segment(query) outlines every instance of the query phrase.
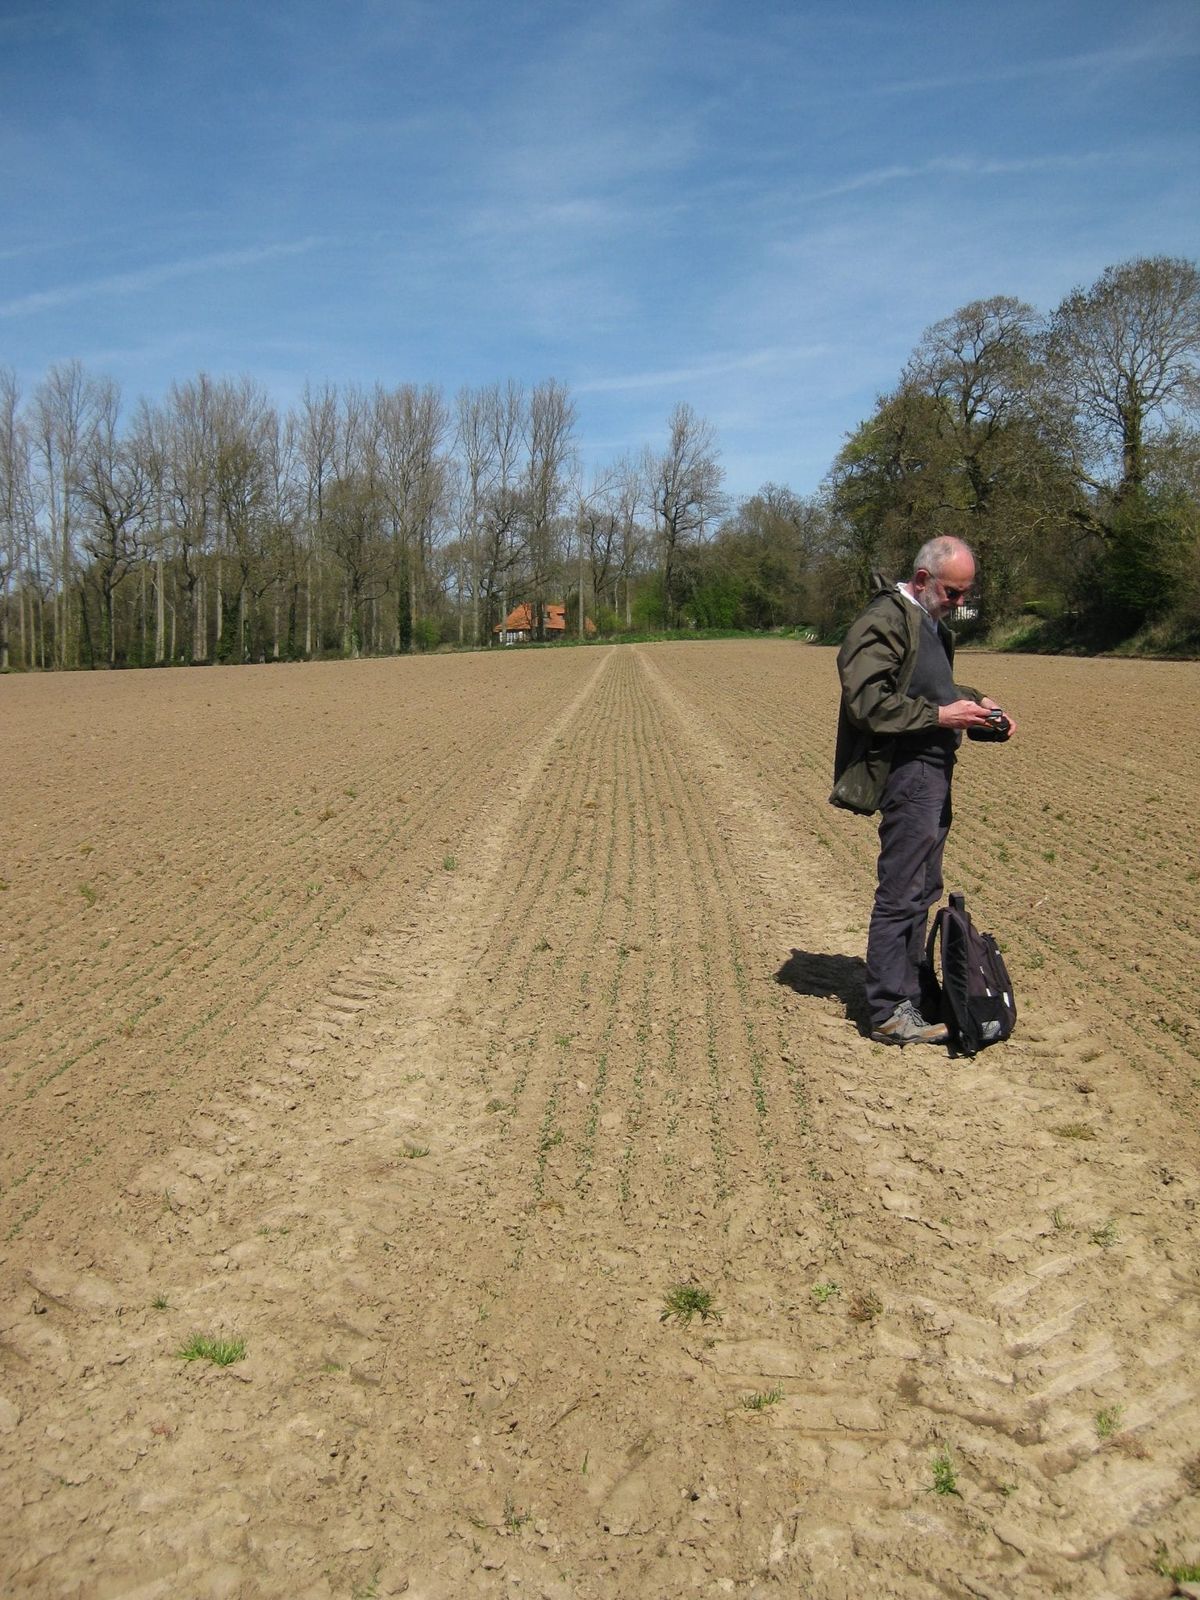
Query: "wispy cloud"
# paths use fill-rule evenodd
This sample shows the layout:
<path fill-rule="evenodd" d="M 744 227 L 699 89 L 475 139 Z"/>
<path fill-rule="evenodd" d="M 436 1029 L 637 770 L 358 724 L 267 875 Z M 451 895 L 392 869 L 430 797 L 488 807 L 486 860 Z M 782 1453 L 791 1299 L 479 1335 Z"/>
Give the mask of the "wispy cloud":
<path fill-rule="evenodd" d="M 901 182 L 912 182 L 929 177 L 944 176 L 970 178 L 1024 176 L 1037 173 L 1089 168 L 1111 158 L 1095 152 L 1079 155 L 1060 155 L 1011 159 L 960 157 L 937 157 L 921 163 L 909 164 L 898 163 L 868 170 L 844 181 L 803 195 L 804 202 L 826 199 Z"/>
<path fill-rule="evenodd" d="M 572 388 L 579 393 L 613 393 L 680 388 L 740 372 L 759 370 L 786 362 L 790 364 L 828 354 L 827 347 L 814 345 L 807 347 L 770 347 L 697 363 L 683 367 L 617 375 L 574 382 Z"/>
<path fill-rule="evenodd" d="M 1156 65 L 1200 54 L 1200 30 L 1194 31 L 1190 37 L 1173 31 L 1105 50 L 1037 59 L 969 72 L 903 79 L 877 85 L 872 93 L 899 95 L 936 91 L 990 84 L 1022 82 L 1050 77 L 1059 78 L 1067 74 L 1097 74 L 1108 76 L 1147 65 Z"/>
<path fill-rule="evenodd" d="M 0 304 L 0 317 L 12 318 L 55 309 L 106 295 L 122 295 L 143 292 L 169 282 L 214 272 L 226 272 L 259 265 L 271 260 L 305 254 L 321 243 L 320 239 L 314 237 L 293 242 L 254 247 L 237 251 L 220 252 L 56 287 L 20 296 Z"/>

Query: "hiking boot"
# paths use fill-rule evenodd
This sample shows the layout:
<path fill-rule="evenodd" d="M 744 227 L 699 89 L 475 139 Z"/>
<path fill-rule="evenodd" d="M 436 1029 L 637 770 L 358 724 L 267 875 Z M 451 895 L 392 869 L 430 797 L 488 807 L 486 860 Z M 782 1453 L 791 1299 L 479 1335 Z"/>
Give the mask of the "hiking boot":
<path fill-rule="evenodd" d="M 871 1037 L 874 1041 L 902 1046 L 911 1043 L 946 1044 L 949 1040 L 949 1030 L 944 1023 L 927 1023 L 911 1000 L 899 1005 L 890 1017 L 872 1031 Z"/>

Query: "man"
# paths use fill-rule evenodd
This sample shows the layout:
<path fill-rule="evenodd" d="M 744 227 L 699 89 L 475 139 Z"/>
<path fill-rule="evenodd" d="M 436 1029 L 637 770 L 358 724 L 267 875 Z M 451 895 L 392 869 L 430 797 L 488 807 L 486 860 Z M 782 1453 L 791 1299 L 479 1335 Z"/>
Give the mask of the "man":
<path fill-rule="evenodd" d="M 866 993 L 875 1041 L 898 1045 L 947 1042 L 945 1025 L 927 1022 L 920 1014 L 918 968 L 923 955 L 928 912 L 942 893 L 942 857 L 951 819 L 951 777 L 963 731 L 988 726 L 995 702 L 952 680 L 954 639 L 942 620 L 970 593 L 976 575 L 972 550 L 958 538 L 937 537 L 925 544 L 916 556 L 910 581 L 893 585 L 878 579 L 875 593 L 850 628 L 837 657 L 842 693 L 831 803 L 868 815 L 880 811 L 878 883 L 869 929 L 866 962 Z"/>

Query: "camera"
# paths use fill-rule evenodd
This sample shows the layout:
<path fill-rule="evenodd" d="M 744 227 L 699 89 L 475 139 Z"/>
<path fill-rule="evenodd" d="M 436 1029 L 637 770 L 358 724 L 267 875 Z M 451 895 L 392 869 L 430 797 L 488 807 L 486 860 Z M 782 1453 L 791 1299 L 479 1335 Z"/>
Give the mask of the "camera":
<path fill-rule="evenodd" d="M 1011 724 L 1000 708 L 993 708 L 987 711 L 987 720 L 985 724 L 972 726 L 967 731 L 968 738 L 980 742 L 1002 742 L 1008 739 L 1011 729 Z"/>

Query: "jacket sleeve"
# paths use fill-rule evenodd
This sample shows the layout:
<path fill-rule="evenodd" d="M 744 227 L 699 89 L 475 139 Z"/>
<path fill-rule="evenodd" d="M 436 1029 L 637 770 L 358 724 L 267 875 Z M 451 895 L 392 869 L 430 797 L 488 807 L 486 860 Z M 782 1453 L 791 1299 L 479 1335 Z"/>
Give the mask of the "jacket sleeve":
<path fill-rule="evenodd" d="M 938 707 L 929 700 L 911 698 L 897 689 L 907 647 L 907 633 L 889 624 L 887 617 L 872 606 L 853 623 L 837 656 L 846 714 L 854 726 L 874 736 L 896 736 L 930 729 L 938 725 Z"/>

